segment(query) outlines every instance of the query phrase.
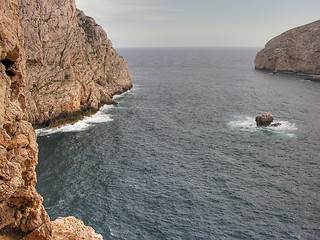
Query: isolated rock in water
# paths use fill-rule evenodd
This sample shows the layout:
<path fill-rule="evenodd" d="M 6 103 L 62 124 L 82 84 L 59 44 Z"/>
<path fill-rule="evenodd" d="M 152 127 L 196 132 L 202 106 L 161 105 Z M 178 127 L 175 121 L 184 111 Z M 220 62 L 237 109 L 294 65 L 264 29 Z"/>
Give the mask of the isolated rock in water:
<path fill-rule="evenodd" d="M 268 70 L 276 72 L 291 72 L 320 75 L 320 20 L 318 20 L 309 24 L 292 29 L 272 39 L 266 44 L 264 49 L 257 53 L 255 60 L 255 69 Z"/>
<path fill-rule="evenodd" d="M 24 35 L 24 42 L 26 54 L 26 88 L 27 111 L 29 120 L 32 124 L 41 126 L 51 124 L 53 119 L 65 119 L 72 118 L 85 112 L 96 112 L 102 104 L 113 104 L 112 96 L 123 92 L 132 87 L 132 78 L 125 59 L 113 49 L 112 44 L 104 30 L 92 19 L 76 8 L 75 0 L 51 0 L 41 1 L 19 0 L 19 14 Z"/>
<path fill-rule="evenodd" d="M 103 239 L 101 235 L 96 233 L 95 232 L 93 228 L 86 226 L 85 226 L 83 222 L 73 217 L 69 217 L 63 218 L 59 217 L 59 218 L 52 222 L 52 230 L 53 228 L 52 236 L 52 240 L 65 240 L 76 239 L 97 240 L 101 240 Z"/>
<path fill-rule="evenodd" d="M 257 126 L 268 126 L 273 122 L 274 118 L 274 116 L 270 113 L 265 113 L 260 116 L 257 116 L 255 119 Z"/>
<path fill-rule="evenodd" d="M 269 126 L 273 127 L 277 127 L 281 125 L 281 123 L 277 122 L 278 123 L 274 123 Z"/>

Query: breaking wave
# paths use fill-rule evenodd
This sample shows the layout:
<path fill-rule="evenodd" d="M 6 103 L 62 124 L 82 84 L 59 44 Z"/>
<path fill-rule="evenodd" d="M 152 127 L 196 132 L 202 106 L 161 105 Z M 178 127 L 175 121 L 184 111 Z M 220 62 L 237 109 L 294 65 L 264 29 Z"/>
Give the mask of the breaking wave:
<path fill-rule="evenodd" d="M 77 132 L 86 130 L 91 127 L 98 123 L 108 122 L 113 120 L 109 111 L 111 109 L 115 107 L 112 105 L 105 105 L 95 114 L 84 118 L 84 119 L 72 124 L 67 124 L 59 127 L 53 128 L 47 128 L 37 129 L 36 132 L 38 136 L 43 136 L 52 134 L 60 132 Z"/>
<path fill-rule="evenodd" d="M 239 116 L 234 118 L 236 118 L 236 119 L 229 122 L 228 124 L 231 128 L 236 129 L 238 129 L 242 131 L 253 132 L 267 132 L 279 134 L 284 135 L 290 137 L 295 137 L 294 131 L 298 130 L 295 124 L 296 123 L 292 123 L 286 120 L 281 120 L 273 122 L 276 123 L 280 123 L 280 125 L 279 126 L 259 127 L 256 126 L 255 117 L 247 116 Z"/>

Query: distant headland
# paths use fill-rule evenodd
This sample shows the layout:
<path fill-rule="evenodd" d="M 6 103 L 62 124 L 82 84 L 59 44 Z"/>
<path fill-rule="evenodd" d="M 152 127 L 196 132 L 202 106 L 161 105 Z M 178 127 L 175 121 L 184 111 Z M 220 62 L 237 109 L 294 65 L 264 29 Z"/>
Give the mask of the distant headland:
<path fill-rule="evenodd" d="M 255 63 L 255 68 L 259 70 L 266 70 L 275 72 L 289 72 L 305 74 L 307 75 L 306 79 L 315 80 L 320 80 L 320 20 L 316 21 L 287 31 L 269 41 L 261 51 L 257 53 L 254 63 Z"/>

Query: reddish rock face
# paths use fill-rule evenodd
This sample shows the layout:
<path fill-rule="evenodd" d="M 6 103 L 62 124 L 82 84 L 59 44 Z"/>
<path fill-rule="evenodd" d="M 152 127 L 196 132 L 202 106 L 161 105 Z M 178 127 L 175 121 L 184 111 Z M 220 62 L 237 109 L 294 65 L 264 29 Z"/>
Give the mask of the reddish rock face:
<path fill-rule="evenodd" d="M 18 13 L 18 8 L 16 0 L 1 0 L 0 3 L 0 111 L 0 239 L 16 239 L 33 234 L 33 239 L 49 239 L 51 232 L 50 220 L 42 205 L 43 199 L 37 192 L 35 188 L 36 178 L 35 168 L 37 164 L 37 157 L 38 149 L 36 141 L 36 135 L 31 125 L 27 120 L 25 94 L 25 54 L 23 46 L 23 40 Z"/>
<path fill-rule="evenodd" d="M 257 53 L 255 60 L 255 69 L 268 70 L 277 72 L 282 71 L 310 74 L 320 74 L 320 20 L 319 20 L 312 23 L 289 30 L 271 40 L 266 44 L 264 49 Z"/>
<path fill-rule="evenodd" d="M 95 232 L 93 228 L 84 225 L 83 222 L 73 217 L 69 217 L 63 218 L 59 217 L 59 218 L 52 222 L 53 233 L 52 236 L 53 240 L 80 239 L 97 240 L 101 240 L 103 239 L 101 235 L 96 233 Z"/>
<path fill-rule="evenodd" d="M 94 21 L 84 16 L 80 11 L 76 10 L 74 0 L 66 1 L 37 1 L 29 0 L 19 1 L 27 5 L 23 8 L 19 8 L 24 18 L 29 19 L 31 28 L 23 29 L 27 37 L 23 37 L 18 11 L 18 0 L 0 0 L 0 239 L 9 240 L 94 239 L 102 239 L 101 235 L 96 234 L 93 229 L 85 226 L 81 221 L 74 218 L 59 219 L 52 224 L 42 204 L 44 199 L 35 190 L 38 147 L 36 141 L 36 135 L 32 126 L 28 121 L 27 114 L 33 119 L 39 117 L 45 119 L 60 113 L 54 109 L 65 111 L 72 111 L 82 105 L 88 104 L 94 106 L 107 102 L 113 94 L 131 88 L 131 76 L 127 70 L 125 60 L 113 50 L 110 43 L 102 29 L 97 26 L 93 27 Z M 27 54 L 28 67 L 26 73 L 26 60 L 23 39 L 27 39 L 34 34 L 38 35 L 34 46 L 29 46 Z M 64 16 L 64 20 L 76 25 L 80 30 L 74 30 L 72 26 L 59 25 L 61 19 L 56 17 L 58 13 Z M 75 42 L 74 36 L 85 37 L 87 44 L 79 46 L 85 40 L 77 39 L 79 43 L 74 47 L 70 46 Z M 85 32 L 78 21 L 89 21 L 83 26 L 89 26 L 91 33 Z M 91 60 L 101 53 L 106 60 L 101 66 L 97 63 L 102 59 Z M 52 52 L 46 48 L 46 44 L 59 49 L 63 48 L 63 51 Z M 97 41 L 98 36 L 102 39 L 100 48 L 89 41 Z M 95 78 L 108 72 L 108 79 Z M 58 38 L 62 38 L 65 44 L 60 47 L 60 42 L 56 42 Z M 40 24 L 37 32 L 34 28 L 34 23 Z M 107 88 L 101 89 L 105 80 Z M 42 22 L 51 22 L 51 25 L 42 24 Z M 56 66 L 57 55 L 60 61 Z M 75 47 L 79 47 L 79 53 L 76 52 Z M 54 36 L 51 26 L 56 31 Z M 97 65 L 88 67 L 89 63 Z M 44 101 L 38 98 L 44 96 Z M 48 101 L 54 99 L 56 103 Z M 28 107 L 36 112 L 31 110 L 27 112 Z M 88 58 L 82 58 L 84 54 Z M 94 74 L 94 78 L 88 76 Z M 94 40 L 89 39 L 95 36 Z M 40 8 L 38 4 L 43 4 Z M 91 49 L 89 44 L 93 44 Z M 54 44 L 50 45 L 51 40 Z M 83 66 L 84 70 L 80 70 Z"/>
<path fill-rule="evenodd" d="M 102 104 L 113 103 L 112 96 L 132 88 L 132 79 L 125 59 L 113 49 L 112 44 L 104 30 L 92 19 L 76 8 L 75 0 L 49 0 L 43 1 L 19 0 L 19 13 L 24 34 L 24 42 L 26 53 L 26 68 L 27 72 L 26 81 L 27 89 L 26 93 L 28 117 L 31 123 L 41 125 L 53 119 L 70 115 L 90 109 L 97 111 Z"/>

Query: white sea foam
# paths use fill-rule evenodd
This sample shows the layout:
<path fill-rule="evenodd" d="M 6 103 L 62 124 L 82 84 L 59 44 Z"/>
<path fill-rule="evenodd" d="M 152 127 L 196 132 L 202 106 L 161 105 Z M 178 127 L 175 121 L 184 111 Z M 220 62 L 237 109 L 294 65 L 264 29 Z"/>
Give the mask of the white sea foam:
<path fill-rule="evenodd" d="M 37 135 L 40 136 L 48 135 L 60 132 L 74 132 L 83 131 L 95 125 L 96 124 L 105 122 L 112 121 L 111 115 L 109 114 L 109 110 L 115 107 L 112 105 L 105 105 L 95 114 L 91 116 L 87 117 L 84 118 L 84 119 L 73 124 L 68 124 L 56 128 L 52 128 L 48 129 L 47 128 L 39 129 L 36 130 Z M 119 99 L 123 97 L 123 96 L 127 94 L 131 94 L 133 90 L 129 90 L 121 94 L 113 96 L 113 99 Z"/>
<path fill-rule="evenodd" d="M 54 128 L 49 128 L 37 129 L 36 132 L 38 136 L 43 136 L 52 134 L 60 132 L 76 132 L 83 131 L 93 126 L 98 123 L 109 122 L 107 121 L 112 121 L 111 115 L 108 113 L 110 109 L 114 107 L 115 106 L 109 105 L 105 105 L 95 114 L 91 116 L 85 118 L 73 124 L 66 124 L 66 125 Z"/>
<path fill-rule="evenodd" d="M 253 132 L 263 131 L 268 132 L 275 133 L 283 135 L 290 137 L 295 137 L 295 135 L 293 132 L 297 130 L 297 128 L 295 124 L 285 120 L 276 121 L 273 123 L 280 123 L 280 125 L 279 126 L 259 127 L 256 126 L 255 117 L 245 116 L 239 116 L 238 115 L 237 120 L 230 121 L 228 124 L 231 128 L 236 129 L 238 129 L 242 131 Z"/>
<path fill-rule="evenodd" d="M 128 90 L 125 92 L 121 94 L 115 95 L 113 97 L 114 100 L 119 99 L 128 94 L 132 94 L 132 91 L 135 89 L 132 89 Z"/>
<path fill-rule="evenodd" d="M 240 116 L 242 117 L 237 117 L 237 120 L 230 121 L 228 124 L 231 128 L 236 128 L 241 130 L 248 131 L 252 132 L 256 130 L 256 126 L 255 119 L 251 117 L 247 116 Z"/>

